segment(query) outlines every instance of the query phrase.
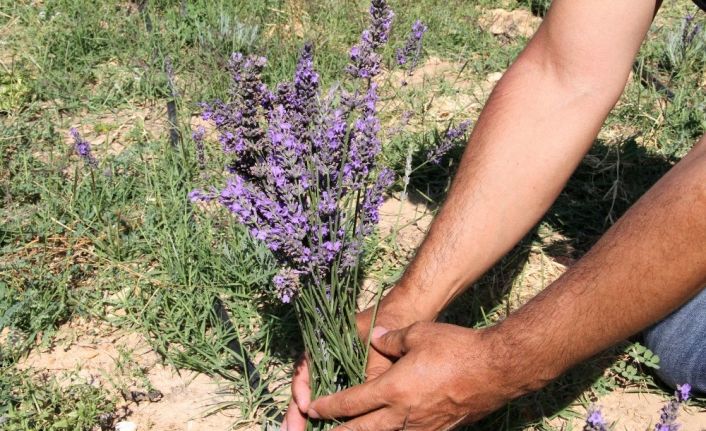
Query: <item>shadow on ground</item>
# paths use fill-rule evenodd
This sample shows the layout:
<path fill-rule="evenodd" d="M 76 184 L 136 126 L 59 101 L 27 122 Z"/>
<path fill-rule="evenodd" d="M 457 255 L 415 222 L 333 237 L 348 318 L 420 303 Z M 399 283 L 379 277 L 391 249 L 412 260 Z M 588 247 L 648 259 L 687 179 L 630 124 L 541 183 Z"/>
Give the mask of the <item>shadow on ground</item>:
<path fill-rule="evenodd" d="M 526 238 L 448 309 L 444 315 L 444 321 L 465 326 L 482 327 L 494 323 L 487 317 L 493 315 L 500 319 L 511 311 L 509 302 L 505 300 L 522 272 L 534 247 L 540 246 L 542 252 L 561 265 L 569 266 L 587 252 L 606 230 L 676 162 L 648 150 L 638 144 L 636 136 L 629 136 L 617 141 L 607 142 L 598 140 L 584 159 L 557 200 L 538 227 L 528 234 Z M 600 378 L 615 360 L 620 349 L 612 349 L 575 368 L 543 390 L 517 400 L 502 410 L 466 429 L 519 430 L 538 425 L 545 418 L 552 418 L 565 409 Z M 413 178 L 411 183 L 415 188 L 423 187 L 428 196 L 440 203 L 447 181 L 448 170 L 438 169 L 424 173 L 434 180 L 426 182 L 424 178 Z M 549 242 L 540 237 L 540 232 L 550 231 L 555 239 Z"/>

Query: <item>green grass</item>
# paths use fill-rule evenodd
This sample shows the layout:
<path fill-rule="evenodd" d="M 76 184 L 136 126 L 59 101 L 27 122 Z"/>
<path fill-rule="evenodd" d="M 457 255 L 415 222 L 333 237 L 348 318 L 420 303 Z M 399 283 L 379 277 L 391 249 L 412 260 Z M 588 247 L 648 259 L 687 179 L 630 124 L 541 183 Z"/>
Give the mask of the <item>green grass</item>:
<path fill-rule="evenodd" d="M 198 111 L 197 102 L 225 96 L 229 78 L 224 68 L 231 51 L 255 52 L 271 59 L 264 79 L 274 83 L 292 75 L 298 50 L 306 39 L 316 42 L 316 64 L 325 86 L 334 84 L 346 62 L 346 52 L 364 26 L 366 1 L 153 1 L 143 12 L 132 2 L 96 1 L 89 7 L 77 0 L 48 0 L 38 5 L 28 1 L 0 1 L 0 326 L 0 399 L 0 417 L 8 430 L 89 429 L 115 407 L 108 391 L 76 381 L 65 391 L 55 382 L 68 376 L 42 377 L 42 370 L 19 371 L 17 364 L 30 350 L 50 346 L 57 327 L 78 316 L 103 319 L 116 327 L 145 334 L 166 363 L 224 378 L 231 403 L 242 411 L 242 422 L 259 421 L 273 402 L 263 391 L 265 386 L 284 399 L 288 389 L 280 377 L 301 347 L 291 310 L 275 303 L 268 294 L 273 268 L 271 256 L 220 210 L 188 204 L 185 194 L 198 185 L 219 181 L 221 161 L 216 149 L 209 150 L 210 179 L 198 171 L 189 138 L 191 116 Z M 674 48 L 684 14 L 693 10 L 684 2 L 666 6 L 639 55 L 634 76 L 596 144 L 542 224 L 448 312 L 447 320 L 474 327 L 489 325 L 507 312 L 509 298 L 518 288 L 529 254 L 540 253 L 553 258 L 577 258 L 663 173 L 686 152 L 706 127 L 706 100 L 703 70 L 706 60 L 703 32 L 696 47 L 681 51 Z M 483 8 L 501 7 L 493 0 L 448 2 L 392 0 L 398 21 L 385 56 L 390 59 L 413 21 L 420 17 L 429 27 L 425 53 L 456 64 L 462 82 L 482 81 L 487 74 L 506 69 L 526 41 L 495 38 L 476 25 Z M 537 394 L 515 402 L 473 429 L 549 429 L 547 418 L 572 416 L 571 403 L 589 403 L 586 394 L 602 394 L 625 385 L 660 390 L 645 372 L 645 355 L 632 341 L 602 354 Z M 386 118 L 392 125 L 408 104 L 424 119 L 414 133 L 392 138 L 384 149 L 383 159 L 403 177 L 408 150 L 413 148 L 413 164 L 417 167 L 446 125 L 426 118 L 426 101 L 464 91 L 441 79 L 429 85 L 404 89 L 386 85 Z M 108 113 L 127 114 L 164 106 L 171 96 L 163 70 L 166 57 L 172 59 L 177 79 L 180 132 L 185 139 L 181 148 L 170 147 L 166 131 L 136 121 L 129 126 L 99 117 Z M 408 189 L 434 209 L 443 198 L 459 149 L 443 167 L 423 166 L 412 173 Z M 113 154 L 98 146 L 99 168 L 91 172 L 73 156 L 66 138 L 70 125 L 88 124 L 86 135 L 91 140 L 113 135 L 125 150 Z M 389 242 L 371 242 L 367 266 L 372 277 L 389 285 L 406 264 Z M 235 338 L 253 358 L 263 383 L 253 390 L 247 382 L 245 357 L 226 347 Z M 655 86 L 640 84 L 640 70 L 648 70 L 675 94 L 670 102 Z M 235 329 L 226 328 L 211 309 L 215 297 L 225 302 Z M 540 13 L 548 2 L 532 1 L 512 5 Z M 543 239 L 548 232 L 564 239 L 548 245 Z"/>

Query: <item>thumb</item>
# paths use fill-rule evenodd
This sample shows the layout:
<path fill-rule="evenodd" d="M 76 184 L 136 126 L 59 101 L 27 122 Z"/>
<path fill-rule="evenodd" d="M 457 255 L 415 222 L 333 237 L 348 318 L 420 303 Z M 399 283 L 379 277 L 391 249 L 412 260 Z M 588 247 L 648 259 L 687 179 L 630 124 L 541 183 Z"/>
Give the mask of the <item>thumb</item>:
<path fill-rule="evenodd" d="M 406 354 L 409 349 L 406 340 L 409 327 L 404 328 L 397 330 L 389 331 L 382 327 L 375 327 L 373 330 L 371 342 L 372 346 L 380 353 L 389 357 L 399 358 Z"/>

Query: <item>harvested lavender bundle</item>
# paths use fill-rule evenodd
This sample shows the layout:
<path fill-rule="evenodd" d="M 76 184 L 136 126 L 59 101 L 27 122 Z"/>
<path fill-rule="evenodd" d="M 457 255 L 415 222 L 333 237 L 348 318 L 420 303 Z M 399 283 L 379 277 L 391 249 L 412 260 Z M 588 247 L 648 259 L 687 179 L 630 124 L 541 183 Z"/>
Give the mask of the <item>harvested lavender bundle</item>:
<path fill-rule="evenodd" d="M 272 281 L 273 292 L 281 302 L 294 304 L 310 363 L 311 379 L 314 396 L 339 390 L 344 387 L 362 382 L 367 349 L 358 341 L 355 320 L 359 264 L 365 239 L 374 229 L 385 190 L 393 180 L 392 172 L 377 165 L 377 156 L 380 150 L 377 85 L 370 80 L 380 69 L 379 49 L 388 39 L 393 14 L 384 0 L 373 0 L 370 9 L 371 23 L 351 51 L 347 72 L 357 79 L 357 89 L 353 94 L 343 93 L 325 98 L 320 98 L 319 77 L 313 66 L 313 48 L 309 43 L 303 47 L 292 81 L 280 83 L 272 92 L 259 76 L 268 61 L 261 57 L 232 54 L 229 65 L 232 81 L 229 100 L 202 104 L 204 119 L 215 125 L 223 151 L 232 158 L 226 166 L 231 175 L 224 186 L 207 191 L 195 189 L 189 196 L 192 201 L 216 201 L 225 206 L 250 233 L 269 248 L 279 264 L 279 270 Z M 327 424 L 317 424 L 315 429 L 327 429 Z"/>

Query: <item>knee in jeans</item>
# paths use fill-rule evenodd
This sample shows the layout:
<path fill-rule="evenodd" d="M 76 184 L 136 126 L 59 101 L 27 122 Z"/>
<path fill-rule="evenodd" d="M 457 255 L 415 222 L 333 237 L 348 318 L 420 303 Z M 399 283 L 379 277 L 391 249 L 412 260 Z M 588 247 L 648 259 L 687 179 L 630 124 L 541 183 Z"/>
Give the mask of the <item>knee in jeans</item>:
<path fill-rule="evenodd" d="M 682 338 L 671 337 L 670 331 L 664 331 L 658 326 L 649 329 L 645 334 L 645 344 L 652 352 L 659 356 L 659 368 L 655 373 L 661 381 L 672 388 L 685 383 L 690 383 L 697 392 L 706 393 L 706 361 L 698 357 L 699 347 Z"/>

